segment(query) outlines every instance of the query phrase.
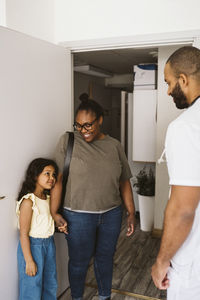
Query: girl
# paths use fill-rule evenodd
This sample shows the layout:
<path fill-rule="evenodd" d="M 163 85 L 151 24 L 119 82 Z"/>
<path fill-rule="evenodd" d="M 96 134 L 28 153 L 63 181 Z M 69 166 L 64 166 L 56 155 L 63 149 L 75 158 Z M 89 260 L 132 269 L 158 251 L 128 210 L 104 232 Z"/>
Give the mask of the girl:
<path fill-rule="evenodd" d="M 16 212 L 19 218 L 20 238 L 17 254 L 19 278 L 19 300 L 41 300 L 56 300 L 57 284 L 55 246 L 53 237 L 54 231 L 54 222 L 50 214 L 49 203 L 50 199 L 49 192 L 56 182 L 58 172 L 58 168 L 55 162 L 51 160 L 42 158 L 37 158 L 31 162 L 27 170 L 25 180 L 22 185 L 22 187 L 17 200 Z"/>

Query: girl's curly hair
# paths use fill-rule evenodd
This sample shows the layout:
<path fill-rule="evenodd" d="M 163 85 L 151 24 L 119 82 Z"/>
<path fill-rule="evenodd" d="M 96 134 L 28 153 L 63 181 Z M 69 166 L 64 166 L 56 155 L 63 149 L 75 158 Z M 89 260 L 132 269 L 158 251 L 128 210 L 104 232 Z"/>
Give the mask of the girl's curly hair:
<path fill-rule="evenodd" d="M 22 197 L 28 193 L 32 193 L 35 191 L 37 178 L 42 172 L 45 167 L 48 166 L 53 166 L 55 170 L 55 177 L 57 180 L 58 171 L 58 167 L 56 163 L 52 160 L 50 159 L 40 158 L 36 158 L 30 163 L 26 172 L 25 179 L 23 183 L 20 191 L 18 195 L 17 201 L 19 201 Z M 46 190 L 46 194 L 50 191 Z"/>

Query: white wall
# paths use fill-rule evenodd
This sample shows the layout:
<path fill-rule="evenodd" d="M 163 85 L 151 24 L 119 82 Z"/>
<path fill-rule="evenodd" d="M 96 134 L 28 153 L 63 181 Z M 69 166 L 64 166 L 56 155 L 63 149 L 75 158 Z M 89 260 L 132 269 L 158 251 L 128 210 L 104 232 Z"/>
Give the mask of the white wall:
<path fill-rule="evenodd" d="M 4 0 L 6 3 L 6 25 L 7 27 L 29 35 L 45 40 L 53 42 L 55 41 L 54 31 L 55 27 L 55 0 Z"/>
<path fill-rule="evenodd" d="M 1 9 L 0 18 L 1 25 L 4 25 L 6 16 L 6 27 L 28 34 L 32 36 L 53 42 L 59 43 L 60 42 L 113 37 L 124 36 L 129 36 L 156 33 L 175 32 L 200 29 L 199 18 L 200 0 L 167 0 L 163 1 L 157 0 L 142 0 L 138 1 L 130 0 L 121 1 L 111 0 L 52 0 L 0 0 L 0 8 L 6 6 L 6 15 Z"/>
<path fill-rule="evenodd" d="M 142 0 L 138 1 L 130 0 L 121 1 L 113 0 L 67 0 L 56 0 L 55 20 L 56 28 L 55 34 L 57 42 L 71 41 L 89 39 L 94 39 L 110 37 L 125 36 L 159 33 L 190 30 L 200 29 L 199 19 L 200 0 L 167 0 L 163 1 L 159 0 Z"/>
<path fill-rule="evenodd" d="M 6 26 L 6 0 L 0 0 L 0 26 Z"/>
<path fill-rule="evenodd" d="M 164 146 L 166 131 L 169 123 L 176 118 L 179 114 L 183 112 L 182 110 L 178 110 L 175 105 L 173 101 L 172 97 L 167 95 L 167 85 L 164 80 L 164 68 L 167 58 L 179 47 L 175 46 L 167 47 L 159 47 L 158 56 L 158 93 L 157 116 L 157 132 L 156 137 L 157 141 L 156 146 L 156 154 L 157 160 L 161 155 L 162 151 L 164 150 Z M 158 229 L 162 229 L 164 212 L 165 207 L 168 200 L 169 190 L 169 183 L 167 168 L 166 163 L 162 163 L 160 164 L 156 163 L 156 186 L 155 209 L 154 228 Z"/>

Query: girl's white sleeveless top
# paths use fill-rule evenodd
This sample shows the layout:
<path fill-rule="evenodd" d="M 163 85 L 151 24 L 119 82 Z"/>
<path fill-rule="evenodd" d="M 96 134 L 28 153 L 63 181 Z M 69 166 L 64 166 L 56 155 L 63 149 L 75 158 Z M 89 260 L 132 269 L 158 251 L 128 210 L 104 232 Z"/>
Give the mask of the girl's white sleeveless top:
<path fill-rule="evenodd" d="M 32 193 L 28 193 L 19 200 L 21 201 L 17 201 L 16 208 L 16 213 L 19 218 L 20 212 L 20 206 L 22 202 L 25 199 L 29 199 L 33 202 L 32 209 L 33 211 L 31 223 L 29 234 L 29 236 L 36 238 L 47 238 L 53 235 L 55 227 L 54 226 L 54 221 L 50 213 L 50 206 L 49 208 L 50 202 L 50 195 L 49 197 L 48 195 L 46 200 L 42 199 L 39 198 Z M 19 221 L 18 223 L 18 228 L 19 226 Z"/>

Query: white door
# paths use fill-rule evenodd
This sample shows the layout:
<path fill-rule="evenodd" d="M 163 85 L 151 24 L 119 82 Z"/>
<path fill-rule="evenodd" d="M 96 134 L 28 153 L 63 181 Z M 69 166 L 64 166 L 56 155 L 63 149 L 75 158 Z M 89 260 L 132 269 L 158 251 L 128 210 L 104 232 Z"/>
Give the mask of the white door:
<path fill-rule="evenodd" d="M 155 149 L 156 145 L 156 116 L 157 94 L 157 90 L 134 90 L 133 95 L 133 132 L 132 143 L 133 141 L 132 150 L 132 161 L 149 162 L 155 162 L 156 158 L 156 153 Z"/>
<path fill-rule="evenodd" d="M 1 239 L 0 254 L 0 299 L 13 300 L 18 300 L 18 282 L 16 253 L 17 249 L 18 237 L 17 222 L 15 214 L 15 201 L 26 169 L 28 164 L 33 158 L 40 157 L 51 157 L 59 137 L 64 131 L 71 129 L 72 116 L 71 97 L 71 69 L 70 54 L 63 48 L 28 36 L 2 27 L 0 27 L 0 138 L 0 197 L 6 196 L 3 200 L 0 200 L 0 219 L 1 223 L 0 232 Z M 62 273 L 63 281 L 60 287 L 60 292 L 67 287 L 67 255 L 65 242 L 63 236 L 58 236 L 58 243 L 63 243 L 61 256 L 60 251 L 57 246 L 58 257 L 62 256 L 64 260 L 63 263 L 58 262 L 59 266 L 62 265 Z"/>
<path fill-rule="evenodd" d="M 126 114 L 125 116 L 126 110 L 126 106 L 127 92 L 123 91 L 121 91 L 121 129 L 120 140 L 123 147 L 125 150 L 126 136 Z"/>

